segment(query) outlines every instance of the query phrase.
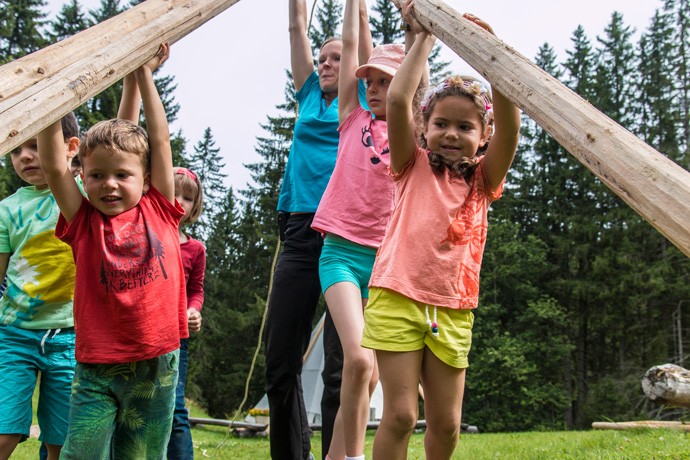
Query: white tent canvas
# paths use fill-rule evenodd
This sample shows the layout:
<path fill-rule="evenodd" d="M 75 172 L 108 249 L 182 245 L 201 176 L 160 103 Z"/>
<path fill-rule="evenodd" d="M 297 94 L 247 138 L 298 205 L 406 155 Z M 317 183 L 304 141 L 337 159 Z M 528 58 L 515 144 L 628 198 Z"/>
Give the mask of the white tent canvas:
<path fill-rule="evenodd" d="M 305 355 L 305 360 L 301 376 L 302 382 L 304 401 L 309 423 L 312 425 L 321 425 L 321 397 L 323 390 L 323 383 L 321 375 L 324 365 L 323 332 L 323 326 L 325 319 L 325 313 L 312 332 L 309 346 Z M 380 420 L 382 415 L 383 405 L 383 395 L 380 383 L 378 383 L 372 396 L 370 404 L 370 412 L 372 420 Z M 268 409 L 269 407 L 267 396 L 265 394 L 255 407 L 257 409 Z"/>

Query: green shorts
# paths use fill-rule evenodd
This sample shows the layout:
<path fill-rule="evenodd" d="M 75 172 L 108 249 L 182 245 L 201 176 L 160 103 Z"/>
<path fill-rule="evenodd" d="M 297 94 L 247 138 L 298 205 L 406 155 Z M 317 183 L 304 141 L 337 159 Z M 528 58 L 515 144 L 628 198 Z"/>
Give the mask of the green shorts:
<path fill-rule="evenodd" d="M 455 368 L 463 369 L 469 367 L 468 356 L 471 344 L 474 316 L 471 310 L 445 308 L 428 305 L 413 300 L 394 291 L 373 286 L 370 290 L 370 297 L 364 311 L 365 326 L 361 343 L 362 347 L 383 351 L 402 352 L 416 351 L 428 347 L 433 354 L 446 364 Z M 433 321 L 435 311 L 438 327 L 438 337 L 433 334 L 427 320 L 427 311 L 429 319 Z"/>
<path fill-rule="evenodd" d="M 93 364 L 77 363 L 70 402 L 69 426 L 66 441 L 61 452 L 61 459 L 117 459 L 164 458 L 171 432 L 178 371 L 179 349 L 149 360 L 119 364 Z"/>

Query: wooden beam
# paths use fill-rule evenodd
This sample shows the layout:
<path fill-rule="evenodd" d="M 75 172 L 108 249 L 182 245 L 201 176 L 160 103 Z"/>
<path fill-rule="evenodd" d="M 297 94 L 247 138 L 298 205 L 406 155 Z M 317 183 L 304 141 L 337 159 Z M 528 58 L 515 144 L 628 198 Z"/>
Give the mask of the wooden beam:
<path fill-rule="evenodd" d="M 107 46 L 117 38 L 139 28 L 151 20 L 157 17 L 170 8 L 170 2 L 152 1 L 146 1 L 134 8 L 130 8 L 119 15 L 108 19 L 81 32 L 21 58 L 10 62 L 0 67 L 0 102 L 55 74 L 65 67 L 86 57 L 94 55 L 95 51 Z"/>
<path fill-rule="evenodd" d="M 456 11 L 440 0 L 415 0 L 417 19 L 507 97 L 549 133 L 569 152 L 590 170 L 607 186 L 690 258 L 690 173 L 636 137 L 498 38 L 465 19 Z"/>
<path fill-rule="evenodd" d="M 102 24 L 105 26 L 94 33 L 91 28 L 53 46 L 51 54 L 41 50 L 26 57 L 27 68 L 52 69 L 38 79 L 35 72 L 22 72 L 12 77 L 23 90 L 0 100 L 0 154 L 5 154 L 45 127 L 107 88 L 144 63 L 154 54 L 162 42 L 174 43 L 240 0 L 148 0 Z M 0 75 L 8 75 L 23 66 L 11 63 L 0 67 Z M 68 56 L 73 52 L 80 57 L 73 59 Z M 135 22 L 136 26 L 132 28 L 130 22 Z M 96 41 L 95 36 L 103 37 Z"/>

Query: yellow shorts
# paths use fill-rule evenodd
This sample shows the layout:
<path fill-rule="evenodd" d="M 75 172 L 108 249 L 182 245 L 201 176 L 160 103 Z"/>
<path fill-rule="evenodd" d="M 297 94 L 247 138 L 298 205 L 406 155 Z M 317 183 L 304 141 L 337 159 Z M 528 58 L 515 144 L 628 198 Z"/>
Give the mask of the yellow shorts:
<path fill-rule="evenodd" d="M 378 350 L 397 352 L 407 352 L 420 350 L 427 346 L 434 355 L 451 367 L 463 369 L 469 367 L 468 356 L 471 345 L 474 316 L 471 310 L 457 309 L 430 306 L 413 300 L 394 291 L 382 288 L 371 287 L 369 301 L 365 308 L 364 314 L 365 326 L 361 343 L 362 347 Z M 427 312 L 433 322 L 435 308 L 438 327 L 438 336 L 434 336 L 427 322 Z"/>

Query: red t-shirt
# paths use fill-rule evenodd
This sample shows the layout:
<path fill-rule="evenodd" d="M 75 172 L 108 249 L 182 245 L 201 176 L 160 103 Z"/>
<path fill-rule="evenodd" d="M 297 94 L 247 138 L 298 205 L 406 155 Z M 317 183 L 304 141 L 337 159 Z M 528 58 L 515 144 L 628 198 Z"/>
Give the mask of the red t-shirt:
<path fill-rule="evenodd" d="M 116 216 L 107 216 L 96 210 L 86 198 L 70 224 L 60 215 L 55 231 L 56 236 L 72 247 L 76 268 L 74 311 L 77 361 L 84 363 L 105 364 L 126 363 L 151 359 L 179 348 L 180 339 L 188 337 L 185 286 L 181 262 L 178 224 L 184 212 L 179 203 L 172 204 L 152 187 L 134 208 Z"/>

